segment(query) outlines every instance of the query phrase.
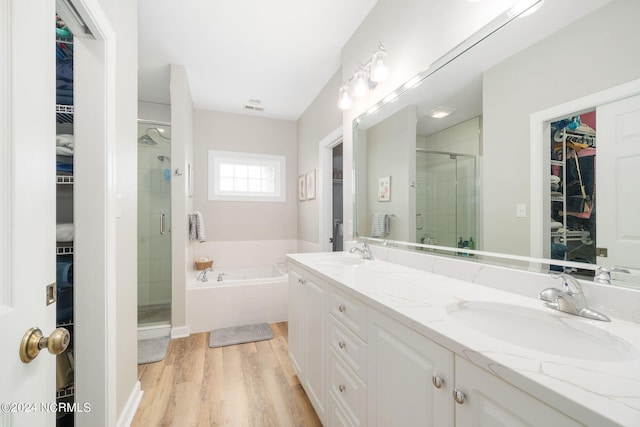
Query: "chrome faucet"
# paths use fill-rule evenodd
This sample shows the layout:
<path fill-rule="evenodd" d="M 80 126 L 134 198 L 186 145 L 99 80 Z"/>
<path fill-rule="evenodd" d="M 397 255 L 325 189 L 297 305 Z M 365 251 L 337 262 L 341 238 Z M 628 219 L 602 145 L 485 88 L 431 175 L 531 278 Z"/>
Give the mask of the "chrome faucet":
<path fill-rule="evenodd" d="M 360 243 L 361 247 L 355 247 L 357 246 L 352 247 L 349 251 L 349 253 L 353 253 L 358 252 L 360 253 L 362 258 L 368 260 L 374 260 L 374 258 L 372 254 L 371 249 L 367 243 L 361 242 Z"/>
<path fill-rule="evenodd" d="M 208 268 L 206 269 L 201 271 L 198 275 L 197 280 L 203 282 L 208 282 L 208 280 L 207 273 L 210 272 L 214 271 L 213 268 Z"/>
<path fill-rule="evenodd" d="M 605 267 L 598 267 L 594 279 L 595 283 L 607 284 L 611 284 L 611 272 L 617 272 L 630 274 L 631 273 L 629 269 L 620 267 L 607 268 Z"/>
<path fill-rule="evenodd" d="M 609 317 L 588 307 L 583 291 L 582 286 L 578 280 L 568 274 L 560 273 L 551 276 L 563 280 L 563 289 L 553 288 L 544 289 L 539 295 L 539 299 L 544 300 L 546 306 L 560 311 L 579 316 L 596 320 L 605 321 L 610 321 Z"/>

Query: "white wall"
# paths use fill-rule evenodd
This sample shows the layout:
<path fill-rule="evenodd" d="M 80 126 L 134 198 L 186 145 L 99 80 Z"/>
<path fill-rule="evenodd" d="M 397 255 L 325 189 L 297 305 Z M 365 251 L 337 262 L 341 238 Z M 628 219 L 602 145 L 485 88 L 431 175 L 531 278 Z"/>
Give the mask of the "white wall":
<path fill-rule="evenodd" d="M 384 213 L 393 216 L 390 221 L 390 233 L 386 238 L 393 240 L 409 241 L 413 240 L 415 225 L 415 189 L 410 184 L 415 181 L 416 131 L 416 106 L 408 106 L 397 113 L 378 124 L 368 129 L 366 133 L 366 162 L 367 166 L 366 183 L 367 214 L 366 223 L 359 227 L 360 235 L 371 236 L 372 214 L 377 213 Z M 378 201 L 378 178 L 390 176 L 391 190 L 389 201 Z"/>
<path fill-rule="evenodd" d="M 170 85 L 172 132 L 171 157 L 172 176 L 171 195 L 171 209 L 172 283 L 172 336 L 177 337 L 187 334 L 186 325 L 186 276 L 191 273 L 189 266 L 193 263 L 193 251 L 192 244 L 188 238 L 188 214 L 192 212 L 194 203 L 188 192 L 188 167 L 194 164 L 194 113 L 192 97 L 185 67 L 181 65 L 171 64 L 171 78 Z M 177 174 L 175 169 L 180 169 L 183 174 Z"/>
<path fill-rule="evenodd" d="M 297 122 L 297 130 L 298 152 L 296 176 L 313 169 L 319 170 L 319 149 L 318 144 L 333 131 L 342 125 L 342 113 L 337 107 L 337 96 L 341 83 L 341 70 L 339 69 L 329 81 L 302 115 Z M 322 195 L 318 190 L 316 199 L 297 203 L 298 218 L 297 231 L 297 238 L 300 242 L 299 248 L 302 253 L 319 249 L 319 206 Z M 317 173 L 317 183 L 319 189 L 321 176 Z"/>
<path fill-rule="evenodd" d="M 530 218 L 515 218 L 516 203 L 528 203 L 530 195 L 529 137 L 530 127 L 530 114 L 640 77 L 640 56 L 634 53 L 640 44 L 640 32 L 632 30 L 637 27 L 636 17 L 640 15 L 640 3 L 633 0 L 616 0 L 590 15 L 573 23 L 566 28 L 498 65 L 485 73 L 483 81 L 483 124 L 484 128 L 483 167 L 484 171 L 497 171 L 483 176 L 484 233 L 485 239 L 484 249 L 488 251 L 524 255 L 530 254 Z M 576 64 L 567 63 L 573 52 L 585 60 Z M 587 61 L 589 74 L 581 73 L 580 69 Z M 558 81 L 567 83 L 558 91 Z M 496 230 L 510 230 L 505 233 Z M 582 40 L 578 45 L 574 40 Z"/>
<path fill-rule="evenodd" d="M 108 344 L 116 350 L 115 371 L 109 381 L 112 385 L 115 381 L 116 407 L 116 417 L 120 417 L 137 382 L 137 263 L 136 259 L 137 235 L 137 69 L 137 34 L 138 24 L 137 3 L 126 0 L 99 0 L 115 34 L 115 104 L 114 108 L 116 125 L 114 138 L 116 142 L 115 186 L 120 197 L 119 202 L 120 217 L 116 222 L 116 251 L 115 306 L 117 307 L 116 328 L 112 335 L 116 341 Z"/>
<path fill-rule="evenodd" d="M 154 103 L 150 102 L 138 101 L 138 119 L 141 120 L 159 123 L 167 124 L 171 122 L 171 109 L 170 105 L 166 104 Z"/>
<path fill-rule="evenodd" d="M 265 118 L 204 110 L 194 110 L 194 175 L 195 179 L 194 194 L 194 209 L 201 212 L 204 219 L 208 241 L 288 240 L 297 238 L 297 168 L 296 123 L 292 121 Z M 208 200 L 208 150 L 217 150 L 282 155 L 286 157 L 286 202 L 233 202 Z"/>

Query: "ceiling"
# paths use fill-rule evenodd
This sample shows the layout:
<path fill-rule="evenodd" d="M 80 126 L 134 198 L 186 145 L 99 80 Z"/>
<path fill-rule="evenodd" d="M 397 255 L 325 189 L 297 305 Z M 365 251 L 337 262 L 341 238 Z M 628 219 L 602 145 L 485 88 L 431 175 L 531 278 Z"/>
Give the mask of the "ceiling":
<path fill-rule="evenodd" d="M 291 120 L 297 120 L 340 66 L 341 49 L 378 0 L 275 0 L 269 1 L 247 0 L 139 0 L 139 100 L 169 105 L 169 63 L 185 65 L 195 108 Z M 247 110 L 245 105 L 261 108 L 265 111 Z"/>

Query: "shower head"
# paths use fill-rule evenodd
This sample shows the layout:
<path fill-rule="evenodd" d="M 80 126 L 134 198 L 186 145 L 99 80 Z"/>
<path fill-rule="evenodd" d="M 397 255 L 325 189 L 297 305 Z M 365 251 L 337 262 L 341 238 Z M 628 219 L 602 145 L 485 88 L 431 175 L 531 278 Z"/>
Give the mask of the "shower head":
<path fill-rule="evenodd" d="M 158 145 L 158 143 L 152 138 L 149 135 L 145 134 L 138 138 L 138 143 L 142 145 Z"/>
<path fill-rule="evenodd" d="M 159 155 L 158 157 L 157 155 L 157 159 L 162 162 L 166 161 L 170 161 L 170 158 L 167 156 L 163 155 Z"/>
<path fill-rule="evenodd" d="M 150 130 L 151 131 L 156 131 L 156 134 L 161 138 L 167 141 L 170 141 L 170 138 L 163 135 L 164 129 L 161 129 L 153 127 L 154 128 L 148 128 L 142 136 L 138 138 L 138 143 L 144 145 L 158 145 L 158 142 L 149 135 Z"/>

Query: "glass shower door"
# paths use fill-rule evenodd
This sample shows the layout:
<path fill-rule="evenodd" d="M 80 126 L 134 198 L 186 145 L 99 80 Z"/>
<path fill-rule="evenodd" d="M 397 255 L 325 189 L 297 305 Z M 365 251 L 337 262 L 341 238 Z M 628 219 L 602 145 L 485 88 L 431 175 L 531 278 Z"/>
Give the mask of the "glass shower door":
<path fill-rule="evenodd" d="M 170 126 L 154 123 L 138 123 L 138 302 L 138 326 L 169 325 L 171 320 L 171 293 L 172 289 L 171 274 L 171 164 L 170 153 L 171 145 Z"/>
<path fill-rule="evenodd" d="M 416 156 L 416 242 L 451 247 L 457 247 L 460 240 L 469 242 L 472 238 L 477 243 L 476 222 L 476 164 L 475 157 L 461 154 L 417 149 Z"/>

